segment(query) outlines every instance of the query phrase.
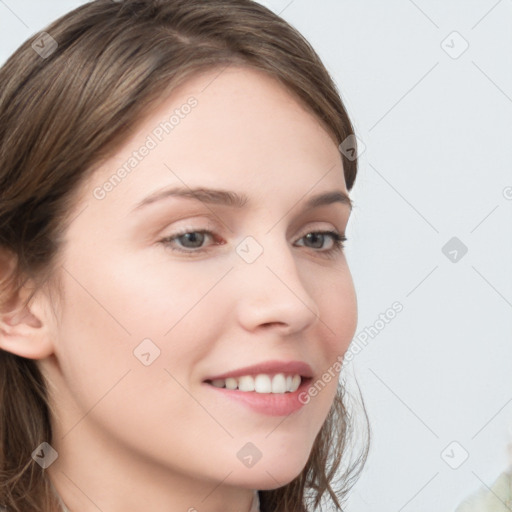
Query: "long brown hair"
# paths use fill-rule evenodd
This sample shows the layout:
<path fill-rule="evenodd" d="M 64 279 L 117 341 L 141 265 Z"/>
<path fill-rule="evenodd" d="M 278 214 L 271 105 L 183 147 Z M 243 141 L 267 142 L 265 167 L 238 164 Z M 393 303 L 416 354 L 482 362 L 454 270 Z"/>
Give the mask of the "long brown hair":
<path fill-rule="evenodd" d="M 133 131 L 150 108 L 167 98 L 174 88 L 194 74 L 235 64 L 251 66 L 274 76 L 318 118 L 337 145 L 355 133 L 335 85 L 313 48 L 295 29 L 270 10 L 250 0 L 94 0 L 65 15 L 43 30 L 49 35 L 34 37 L 22 44 L 0 69 L 0 312 L 9 310 L 27 279 L 36 284 L 25 305 L 42 286 L 51 283 L 57 269 L 63 235 L 70 221 L 75 195 L 95 166 L 114 153 Z M 45 471 L 31 458 L 32 451 L 44 441 L 51 443 L 51 409 L 43 377 L 35 361 L 0 349 L 0 504 L 15 512 L 55 512 L 59 507 Z M 337 395 L 327 418 L 316 439 L 307 464 L 293 481 L 278 489 L 259 492 L 262 512 L 298 512 L 308 510 L 308 498 L 316 509 L 325 493 L 338 507 L 365 464 L 369 447 L 369 434 L 359 457 L 341 473 L 339 489 L 331 485 L 345 458 L 353 430 L 344 399 L 345 388 L 338 383 Z M 342 155 L 346 185 L 351 190 L 357 173 L 357 159 Z M 33 44 L 45 37 L 44 56 Z"/>

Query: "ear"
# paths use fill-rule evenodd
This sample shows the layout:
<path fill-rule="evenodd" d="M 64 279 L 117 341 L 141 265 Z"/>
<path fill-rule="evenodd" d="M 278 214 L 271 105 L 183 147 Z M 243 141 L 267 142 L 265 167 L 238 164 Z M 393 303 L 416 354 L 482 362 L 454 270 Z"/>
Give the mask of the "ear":
<path fill-rule="evenodd" d="M 19 356 L 31 359 L 44 359 L 53 353 L 53 345 L 51 333 L 52 318 L 48 299 L 42 290 L 34 294 L 28 305 L 24 305 L 30 295 L 31 290 L 30 283 L 24 285 L 17 295 L 13 296 L 9 301 L 1 306 L 0 313 L 0 349 L 10 352 Z"/>

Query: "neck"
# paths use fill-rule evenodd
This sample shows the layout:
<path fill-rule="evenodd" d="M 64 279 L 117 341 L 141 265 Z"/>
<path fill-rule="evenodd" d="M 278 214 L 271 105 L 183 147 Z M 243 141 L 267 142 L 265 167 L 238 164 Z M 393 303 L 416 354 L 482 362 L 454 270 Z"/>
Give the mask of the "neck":
<path fill-rule="evenodd" d="M 72 512 L 64 502 L 51 480 L 50 481 L 50 486 L 54 494 L 57 498 L 60 506 L 59 512 Z M 260 512 L 260 504 L 259 495 L 257 490 L 254 490 L 252 500 L 248 512 Z M 189 512 L 198 512 L 193 508 L 188 508 Z"/>

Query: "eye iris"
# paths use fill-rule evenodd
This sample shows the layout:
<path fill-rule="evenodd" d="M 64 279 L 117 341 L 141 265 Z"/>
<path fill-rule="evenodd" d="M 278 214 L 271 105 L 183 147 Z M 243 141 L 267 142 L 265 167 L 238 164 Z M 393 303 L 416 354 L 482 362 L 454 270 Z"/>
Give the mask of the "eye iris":
<path fill-rule="evenodd" d="M 195 241 L 195 245 L 189 246 L 188 247 L 185 243 L 185 247 L 192 248 L 196 248 L 201 246 L 203 241 L 204 241 L 204 234 L 199 232 L 192 232 L 181 235 L 179 238 L 181 242 L 184 239 L 190 241 L 194 244 Z M 199 243 L 196 242 L 199 241 Z"/>
<path fill-rule="evenodd" d="M 313 238 L 313 242 L 315 239 L 321 243 L 314 244 L 314 247 L 317 248 L 321 248 L 323 245 L 323 237 L 324 235 L 320 233 L 308 233 L 305 238 L 309 241 L 311 241 Z"/>

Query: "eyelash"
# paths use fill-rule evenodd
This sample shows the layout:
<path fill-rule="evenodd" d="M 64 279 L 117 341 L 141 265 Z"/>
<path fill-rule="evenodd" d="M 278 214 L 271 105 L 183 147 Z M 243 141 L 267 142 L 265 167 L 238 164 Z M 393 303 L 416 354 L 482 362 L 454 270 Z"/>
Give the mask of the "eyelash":
<path fill-rule="evenodd" d="M 301 240 L 309 234 L 324 235 L 330 236 L 334 243 L 333 248 L 324 251 L 320 250 L 316 251 L 328 257 L 334 257 L 344 249 L 344 244 L 347 240 L 345 235 L 332 230 L 327 230 L 323 231 L 312 231 L 306 234 L 298 240 Z M 173 251 L 190 255 L 207 252 L 209 249 L 191 249 L 187 250 L 174 248 L 170 247 L 173 241 L 187 234 L 198 233 L 210 235 L 214 235 L 214 233 L 208 230 L 186 229 L 170 236 L 166 237 L 159 242 Z"/>

